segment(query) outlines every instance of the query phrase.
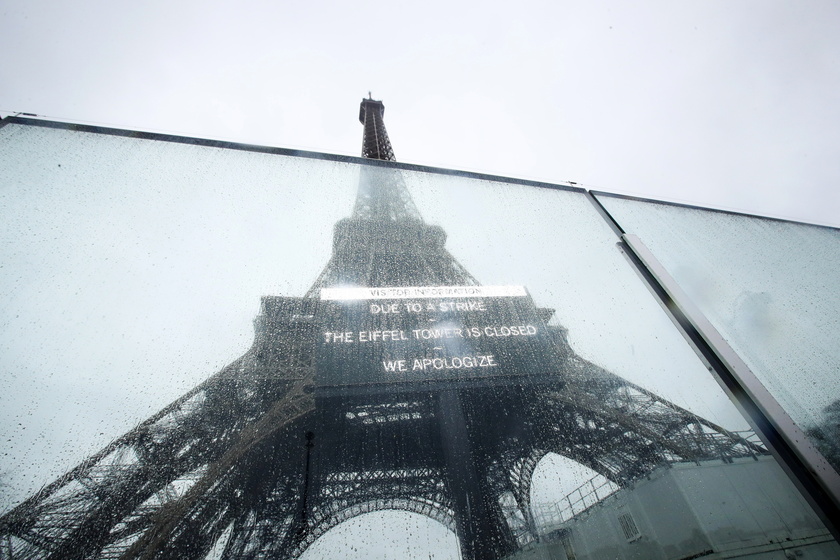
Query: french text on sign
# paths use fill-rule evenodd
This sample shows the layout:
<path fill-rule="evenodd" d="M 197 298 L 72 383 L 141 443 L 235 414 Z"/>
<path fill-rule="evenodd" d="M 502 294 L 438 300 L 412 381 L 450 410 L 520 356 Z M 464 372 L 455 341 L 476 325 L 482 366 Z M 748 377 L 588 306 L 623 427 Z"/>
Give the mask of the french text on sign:
<path fill-rule="evenodd" d="M 322 288 L 320 294 L 321 300 L 363 300 L 396 299 L 445 298 L 494 297 L 523 297 L 528 294 L 523 286 L 422 286 L 420 287 L 382 287 L 378 288 L 362 287 L 332 288 Z"/>

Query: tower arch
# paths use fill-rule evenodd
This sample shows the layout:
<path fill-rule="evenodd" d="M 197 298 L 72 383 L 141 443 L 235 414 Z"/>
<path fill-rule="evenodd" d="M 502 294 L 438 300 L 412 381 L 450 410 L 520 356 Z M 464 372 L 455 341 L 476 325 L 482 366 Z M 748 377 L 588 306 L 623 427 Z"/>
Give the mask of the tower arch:
<path fill-rule="evenodd" d="M 319 550 L 333 545 L 329 541 L 332 534 L 340 530 L 342 526 L 358 520 L 360 526 L 355 527 L 354 534 L 346 536 L 342 534 L 335 536 L 334 540 L 347 545 L 352 543 L 361 548 L 358 535 L 366 533 L 364 525 L 372 525 L 371 530 L 377 532 L 376 536 L 382 537 L 381 530 L 384 525 L 388 527 L 387 541 L 393 542 L 400 538 L 413 541 L 411 547 L 423 546 L 415 528 L 407 525 L 425 525 L 425 532 L 432 535 L 438 541 L 447 535 L 451 537 L 451 558 L 458 558 L 458 544 L 454 512 L 437 504 L 430 504 L 418 499 L 395 499 L 391 500 L 370 500 L 345 508 L 326 518 L 314 528 L 311 535 L 289 557 L 304 560 L 325 557 Z M 429 546 L 429 557 L 439 557 L 431 555 L 434 547 Z"/>

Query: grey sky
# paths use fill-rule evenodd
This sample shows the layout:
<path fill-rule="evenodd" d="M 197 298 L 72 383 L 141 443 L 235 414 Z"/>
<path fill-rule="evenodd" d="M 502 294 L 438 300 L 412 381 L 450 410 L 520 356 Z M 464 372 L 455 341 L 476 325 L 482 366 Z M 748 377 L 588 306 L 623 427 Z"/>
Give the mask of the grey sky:
<path fill-rule="evenodd" d="M 69 3 L 7 0 L 0 8 L 0 110 L 32 112 L 54 118 L 337 153 L 358 154 L 361 131 L 355 119 L 359 98 L 369 90 L 386 102 L 386 119 L 399 160 L 552 182 L 575 181 L 589 187 L 835 225 L 840 224 L 840 156 L 840 5 L 834 2 L 675 2 L 612 3 L 484 2 L 475 5 L 433 1 L 408 5 L 367 2 L 342 3 L 242 2 L 230 6 L 201 2 L 118 4 L 103 1 Z"/>

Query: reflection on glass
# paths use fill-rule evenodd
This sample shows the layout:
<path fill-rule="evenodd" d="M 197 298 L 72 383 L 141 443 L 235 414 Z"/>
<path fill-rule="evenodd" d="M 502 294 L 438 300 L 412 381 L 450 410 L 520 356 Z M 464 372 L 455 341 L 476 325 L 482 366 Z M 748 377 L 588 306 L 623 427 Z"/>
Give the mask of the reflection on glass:
<path fill-rule="evenodd" d="M 38 227 L 4 229 L 4 246 L 17 261 L 1 283 L 14 307 L 14 328 L 36 325 L 43 344 L 5 329 L 4 383 L 23 404 L 10 414 L 13 423 L 80 450 L 63 458 L 12 431 L 14 456 L 6 459 L 15 502 L 0 521 L 6 557 L 353 558 L 522 558 L 538 553 L 554 558 L 683 558 L 717 554 L 754 556 L 800 550 L 827 555 L 838 552 L 833 541 L 617 251 L 614 236 L 580 192 L 543 189 L 410 171 L 22 126 L 1 129 L 21 164 L 3 169 L 16 215 L 29 216 Z M 197 374 L 235 350 L 221 342 L 262 294 L 253 345 L 216 374 L 177 395 Z M 64 400 L 50 373 L 61 373 L 64 384 L 95 389 L 90 400 Z M 27 400 L 12 376 L 27 367 L 43 390 Z M 94 430 L 84 423 L 90 408 L 101 416 Z M 36 206 L 47 206 L 51 219 L 38 224 Z M 131 409 L 113 403 L 113 394 L 137 403 Z M 142 371 L 119 384 L 119 371 Z M 36 404 L 44 399 L 52 403 L 53 417 Z M 24 471 L 37 480 L 28 489 Z"/>
<path fill-rule="evenodd" d="M 840 376 L 840 347 L 837 343 L 837 317 L 840 312 L 840 231 L 835 229 L 711 211 L 602 196 L 601 201 L 626 230 L 639 235 L 693 301 L 806 433 L 810 435 L 829 461 L 840 471 Z"/>

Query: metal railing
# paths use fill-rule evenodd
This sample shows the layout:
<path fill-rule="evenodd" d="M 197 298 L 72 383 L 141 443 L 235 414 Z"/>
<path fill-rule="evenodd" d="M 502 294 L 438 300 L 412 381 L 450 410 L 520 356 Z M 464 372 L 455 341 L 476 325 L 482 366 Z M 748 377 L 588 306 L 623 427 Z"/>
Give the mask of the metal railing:
<path fill-rule="evenodd" d="M 610 481 L 602 475 L 598 474 L 585 482 L 568 494 L 558 502 L 537 504 L 533 507 L 534 521 L 538 533 L 543 534 L 560 527 L 565 522 L 593 506 L 620 489 L 618 485 Z"/>
<path fill-rule="evenodd" d="M 556 502 L 548 503 L 532 504 L 534 523 L 539 534 L 545 534 L 560 527 L 564 523 L 602 501 L 620 489 L 621 487 L 600 474 L 596 474 Z M 763 444 L 759 437 L 751 430 L 729 432 L 742 438 L 747 442 L 763 449 Z M 717 433 L 703 435 L 704 437 L 717 438 L 728 442 L 729 438 Z M 725 455 L 719 458 L 725 461 L 729 457 Z"/>

